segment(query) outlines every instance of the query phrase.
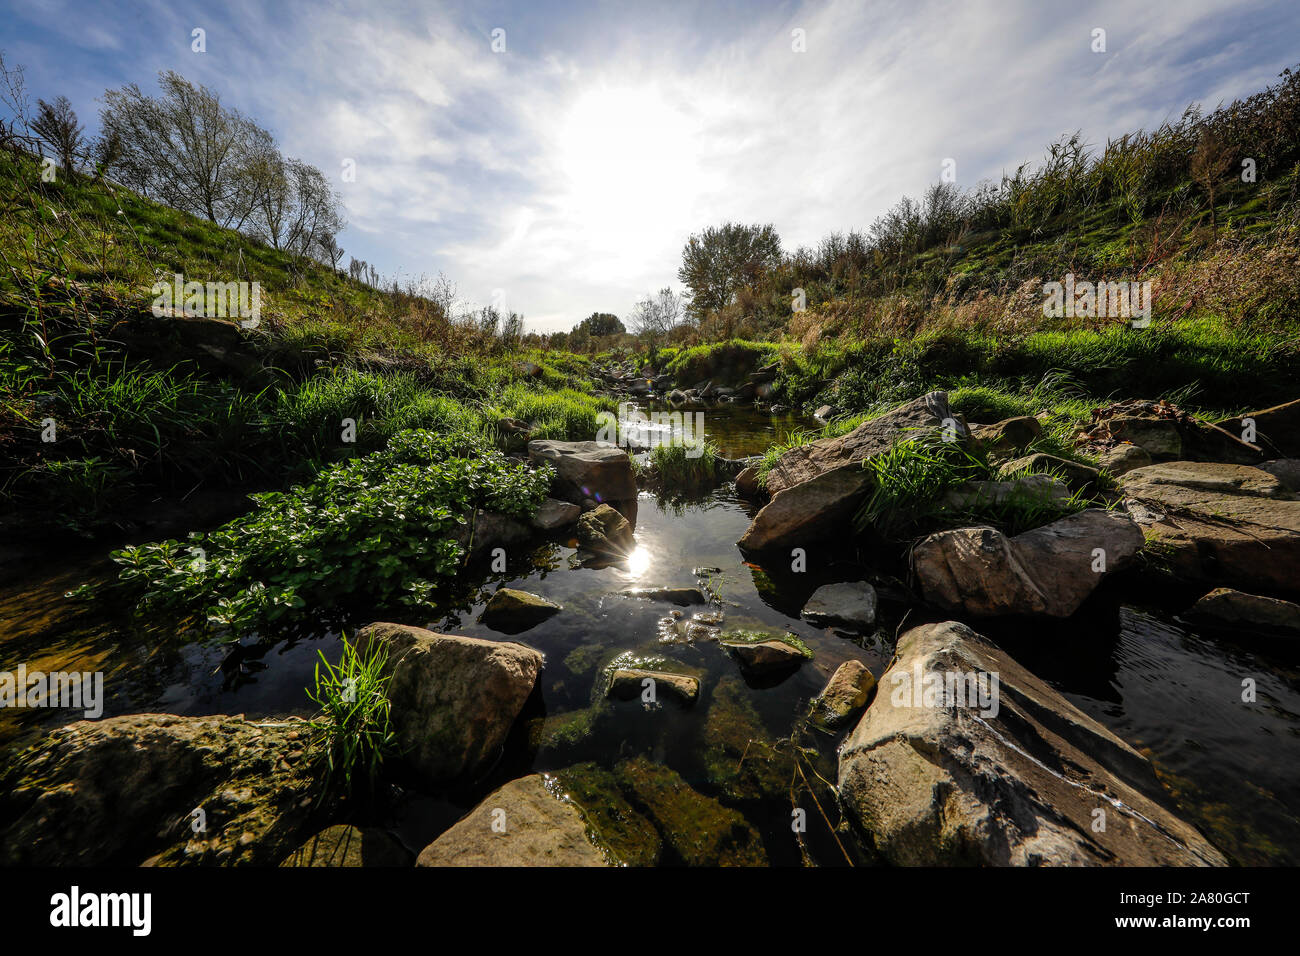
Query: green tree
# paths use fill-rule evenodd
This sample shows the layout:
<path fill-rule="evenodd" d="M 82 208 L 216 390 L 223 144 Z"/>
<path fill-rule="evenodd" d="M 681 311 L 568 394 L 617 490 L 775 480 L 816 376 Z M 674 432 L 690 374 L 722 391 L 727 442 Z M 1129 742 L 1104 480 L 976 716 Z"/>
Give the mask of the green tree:
<path fill-rule="evenodd" d="M 719 227 L 710 227 L 690 237 L 683 250 L 683 261 L 677 277 L 691 292 L 691 310 L 698 319 L 730 304 L 739 289 L 755 282 L 764 271 L 778 265 L 781 254 L 780 240 L 772 225 L 747 225 L 736 223 L 726 223 Z"/>

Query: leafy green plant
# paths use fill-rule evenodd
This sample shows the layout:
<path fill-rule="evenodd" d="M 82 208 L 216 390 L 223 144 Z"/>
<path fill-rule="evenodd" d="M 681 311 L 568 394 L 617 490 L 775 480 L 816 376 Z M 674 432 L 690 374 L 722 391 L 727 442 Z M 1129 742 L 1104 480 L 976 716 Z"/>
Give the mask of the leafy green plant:
<path fill-rule="evenodd" d="M 391 703 L 385 691 L 392 674 L 386 674 L 387 648 L 376 641 L 363 653 L 345 638 L 338 666 L 331 665 L 321 651 L 314 673 L 314 686 L 307 695 L 320 709 L 310 722 L 312 745 L 324 768 L 322 798 L 337 794 L 349 800 L 372 799 L 383 763 L 393 750 L 395 738 L 391 723 Z"/>

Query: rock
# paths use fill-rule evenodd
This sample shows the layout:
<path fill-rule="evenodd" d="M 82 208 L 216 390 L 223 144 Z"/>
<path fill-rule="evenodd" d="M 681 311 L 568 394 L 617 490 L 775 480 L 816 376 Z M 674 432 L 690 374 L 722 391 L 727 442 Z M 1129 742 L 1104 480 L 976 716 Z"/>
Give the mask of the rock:
<path fill-rule="evenodd" d="M 852 715 L 865 706 L 876 685 L 876 677 L 858 660 L 849 660 L 838 667 L 824 688 L 812 703 L 811 712 L 815 721 L 832 729 L 844 724 Z"/>
<path fill-rule="evenodd" d="M 377 828 L 360 829 L 354 826 L 339 824 L 327 828 L 309 839 L 279 864 L 283 867 L 403 867 L 411 865 L 410 856 L 400 843 L 385 831 Z"/>
<path fill-rule="evenodd" d="M 613 445 L 593 441 L 571 442 L 551 440 L 535 440 L 528 443 L 529 458 L 536 464 L 549 463 L 555 468 L 556 473 L 551 492 L 557 498 L 579 504 L 590 499 L 600 503 L 635 499 L 637 495 L 636 482 L 630 459 L 626 451 Z"/>
<path fill-rule="evenodd" d="M 832 438 L 823 438 L 789 450 L 783 454 L 768 474 L 766 485 L 768 493 L 775 496 L 788 489 L 831 471 L 876 455 L 891 448 L 897 440 L 914 435 L 918 429 L 935 428 L 950 424 L 959 436 L 965 434 L 964 422 L 950 410 L 945 392 L 932 392 L 862 424 L 847 434 Z"/>
<path fill-rule="evenodd" d="M 1013 500 L 1032 504 L 1063 506 L 1072 495 L 1066 485 L 1050 476 L 1042 474 L 1029 474 L 1011 480 L 993 481 L 970 481 L 946 493 L 943 502 L 946 508 L 961 511 L 975 510 L 984 507 L 1003 505 Z"/>
<path fill-rule="evenodd" d="M 1165 798 L 1148 760 L 964 624 L 948 622 L 915 627 L 900 638 L 895 659 L 870 707 L 839 751 L 839 789 L 847 811 L 885 859 L 896 865 L 1103 865 L 1152 866 L 1227 865 L 1226 859 L 1198 831 L 1156 802 Z M 984 698 L 947 694 L 960 688 L 969 694 L 972 681 L 984 686 Z M 1093 825 L 1104 818 L 1104 831 Z"/>
<path fill-rule="evenodd" d="M 613 772 L 633 805 L 653 822 L 663 836 L 664 843 L 688 866 L 763 866 L 767 863 L 761 837 L 740 813 L 698 793 L 672 769 L 643 757 L 639 757 L 616 764 Z"/>
<path fill-rule="evenodd" d="M 659 588 L 638 588 L 628 589 L 622 592 L 627 596 L 643 599 L 664 601 L 679 606 L 686 606 L 706 603 L 706 597 L 699 588 L 679 587 L 661 587 Z"/>
<path fill-rule="evenodd" d="M 1099 509 L 1089 509 L 1011 538 L 988 526 L 957 529 L 929 535 L 914 546 L 912 556 L 913 567 L 926 599 L 944 609 L 977 617 L 1012 615 L 1069 616 L 1077 610 L 1105 576 L 1126 566 L 1143 546 L 1143 533 L 1127 514 Z M 1104 552 L 1104 570 L 1097 570 L 1097 548 Z"/>
<path fill-rule="evenodd" d="M 699 689 L 699 679 L 688 675 L 669 672 L 635 668 L 618 668 L 612 671 L 607 694 L 622 700 L 630 700 L 641 696 L 647 689 L 646 680 L 653 681 L 656 699 L 660 691 L 665 691 L 687 704 L 693 704 L 698 697 Z"/>
<path fill-rule="evenodd" d="M 1300 604 L 1225 588 L 1217 588 L 1198 600 L 1183 616 L 1190 622 L 1234 629 L 1254 629 L 1268 632 L 1300 634 Z"/>
<path fill-rule="evenodd" d="M 1096 490 L 1100 476 L 1099 470 L 1081 463 L 1044 453 L 1034 453 L 1009 462 L 1001 467 L 1000 475 L 1004 480 L 1022 472 L 1058 475 L 1073 492 L 1090 492 Z M 1136 446 L 1120 446 L 1134 448 Z"/>
<path fill-rule="evenodd" d="M 553 792 L 548 778 L 540 773 L 511 781 L 490 794 L 467 815 L 442 834 L 419 854 L 416 865 L 420 867 L 474 866 L 604 866 L 610 862 L 588 835 L 587 825 L 580 809 L 568 799 Z"/>
<path fill-rule="evenodd" d="M 1300 492 L 1300 459 L 1291 459 L 1280 459 L 1262 463 L 1258 467 L 1272 475 L 1290 492 Z"/>
<path fill-rule="evenodd" d="M 579 505 L 551 498 L 547 498 L 532 519 L 532 525 L 534 529 L 544 532 L 550 532 L 565 529 L 573 525 L 581 513 L 581 509 Z"/>
<path fill-rule="evenodd" d="M 275 865 L 305 838 L 312 808 L 319 795 L 317 777 L 302 754 L 308 738 L 301 722 L 264 719 L 252 724 L 240 716 L 185 717 L 162 714 L 137 714 L 78 722 L 57 729 L 7 761 L 0 787 L 0 866 L 133 866 L 145 863 L 180 864 Z M 205 832 L 195 833 L 191 825 L 202 818 Z"/>
<path fill-rule="evenodd" d="M 562 610 L 561 606 L 529 592 L 508 588 L 501 588 L 492 595 L 480 617 L 480 621 L 493 629 L 504 633 L 513 634 L 529 629 Z"/>
<path fill-rule="evenodd" d="M 826 422 L 836 414 L 836 409 L 830 405 L 823 405 L 814 410 L 813 417 L 821 421 Z"/>
<path fill-rule="evenodd" d="M 388 649 L 384 673 L 392 676 L 388 686 L 392 724 L 401 761 L 429 782 L 441 782 L 478 774 L 493 764 L 516 718 L 532 691 L 543 662 L 542 654 L 521 644 L 439 634 L 424 629 L 388 623 L 374 623 L 358 631 L 356 639 L 358 650 L 365 652 L 375 643 Z"/>
<path fill-rule="evenodd" d="M 529 526 L 506 515 L 490 511 L 478 511 L 471 522 L 460 523 L 453 533 L 453 539 L 468 552 L 471 561 L 480 561 L 489 555 L 492 549 L 500 547 L 507 548 L 528 542 L 533 536 Z"/>
<path fill-rule="evenodd" d="M 749 631 L 729 631 L 720 636 L 720 644 L 735 657 L 744 672 L 757 676 L 762 676 L 786 672 L 813 658 L 813 652 L 793 634 L 771 634 Z"/>
<path fill-rule="evenodd" d="M 1116 477 L 1136 468 L 1143 467 L 1152 463 L 1151 455 L 1136 444 L 1122 443 L 1104 451 L 1099 456 L 1099 469 L 1103 470 Z"/>
<path fill-rule="evenodd" d="M 1117 442 L 1128 442 L 1141 447 L 1156 461 L 1182 459 L 1249 464 L 1258 463 L 1264 456 L 1259 446 L 1242 441 L 1239 430 L 1226 430 L 1202 421 L 1167 401 L 1154 402 L 1135 399 L 1092 410 L 1092 423 L 1080 438 L 1100 452 Z"/>
<path fill-rule="evenodd" d="M 824 585 L 815 591 L 801 611 L 801 617 L 820 627 L 838 626 L 866 631 L 875 625 L 877 605 L 877 595 L 872 585 L 864 581 Z"/>
<path fill-rule="evenodd" d="M 980 426 L 972 429 L 973 438 L 993 454 L 1005 455 L 1012 452 L 1021 453 L 1034 441 L 1042 436 L 1042 424 L 1033 416 L 1017 416 L 989 425 Z"/>
<path fill-rule="evenodd" d="M 578 520 L 577 536 L 580 547 L 597 554 L 616 556 L 623 556 L 632 550 L 634 546 L 633 530 L 626 518 L 608 504 L 601 504 L 593 510 L 583 513 Z"/>
<path fill-rule="evenodd" d="M 634 809 L 625 796 L 614 773 L 592 762 L 572 764 L 554 773 L 558 786 L 583 812 L 588 825 L 588 835 L 605 851 L 607 858 L 628 866 L 648 867 L 658 865 L 662 851 L 662 840 L 653 824 Z"/>
<path fill-rule="evenodd" d="M 1110 433 L 1114 439 L 1139 447 L 1154 460 L 1178 459 L 1182 453 L 1182 436 L 1176 422 L 1172 420 L 1122 416 L 1109 419 Z"/>
<path fill-rule="evenodd" d="M 1157 554 L 1176 576 L 1203 584 L 1288 593 L 1300 591 L 1300 504 L 1274 475 L 1260 469 L 1241 465 L 1174 461 L 1133 470 L 1119 479 L 1129 512 L 1155 542 Z"/>
<path fill-rule="evenodd" d="M 1235 436 L 1249 434 L 1243 419 L 1253 419 L 1255 435 L 1254 444 L 1260 446 L 1271 455 L 1284 458 L 1300 458 L 1300 399 L 1291 402 L 1247 414 L 1238 418 L 1227 419 L 1216 423 L 1217 427 Z"/>
<path fill-rule="evenodd" d="M 754 553 L 797 546 L 805 547 L 828 536 L 841 534 L 867 496 L 871 485 L 871 475 L 856 462 L 820 474 L 800 484 L 780 491 L 756 515 L 738 543 L 742 550 Z"/>
<path fill-rule="evenodd" d="M 751 699 L 754 693 L 736 676 L 728 676 L 719 681 L 711 696 L 701 741 L 703 748 L 702 755 L 708 781 L 730 801 L 788 800 L 790 782 L 795 770 L 790 752 L 779 749 L 766 729 Z"/>
<path fill-rule="evenodd" d="M 688 395 L 683 391 L 679 389 L 674 389 L 667 394 L 667 400 L 673 405 L 683 404 L 689 401 Z"/>
<path fill-rule="evenodd" d="M 735 479 L 736 493 L 745 498 L 750 499 L 757 497 L 760 491 L 758 483 L 758 467 L 751 464 L 738 473 Z"/>

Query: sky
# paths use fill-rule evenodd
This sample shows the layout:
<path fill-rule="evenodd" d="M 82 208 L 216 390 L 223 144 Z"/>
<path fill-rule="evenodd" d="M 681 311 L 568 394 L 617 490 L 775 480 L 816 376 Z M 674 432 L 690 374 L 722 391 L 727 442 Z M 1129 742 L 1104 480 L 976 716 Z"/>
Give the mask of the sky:
<path fill-rule="evenodd" d="M 1048 143 L 1079 130 L 1090 145 L 1176 117 L 1193 101 L 1209 109 L 1260 89 L 1297 62 L 1300 4 L 1293 0 L 995 0 L 876 2 L 589 3 L 267 2 L 0 0 L 0 47 L 9 63 L 23 65 L 32 99 L 66 95 L 90 130 L 96 129 L 103 91 L 133 82 L 153 93 L 158 71 L 170 69 L 213 90 L 275 134 L 284 153 L 320 166 L 343 197 L 348 225 L 339 238 L 346 252 L 405 282 L 447 274 L 467 308 L 491 303 L 523 314 L 530 331 L 567 329 L 594 311 L 628 316 L 637 300 L 666 285 L 681 290 L 675 275 L 689 234 L 726 221 L 772 223 L 789 251 L 834 231 L 862 230 L 905 195 L 918 196 L 949 168 L 965 188 L 1042 157 Z M 203 30 L 203 52 L 195 51 L 195 30 Z"/>

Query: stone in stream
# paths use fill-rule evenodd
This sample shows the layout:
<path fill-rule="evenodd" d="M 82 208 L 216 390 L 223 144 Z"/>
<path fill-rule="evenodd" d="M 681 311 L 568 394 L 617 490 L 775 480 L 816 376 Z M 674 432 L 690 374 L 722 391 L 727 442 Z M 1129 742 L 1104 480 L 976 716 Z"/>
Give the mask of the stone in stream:
<path fill-rule="evenodd" d="M 872 585 L 865 581 L 826 584 L 816 590 L 802 609 L 801 616 L 818 627 L 845 627 L 864 631 L 870 629 L 875 623 L 877 607 L 877 594 Z"/>
<path fill-rule="evenodd" d="M 736 493 L 746 498 L 754 498 L 759 494 L 758 477 L 758 469 L 756 465 L 748 465 L 735 476 Z"/>
<path fill-rule="evenodd" d="M 683 674 L 639 668 L 615 668 L 611 674 L 607 695 L 624 700 L 630 700 L 642 696 L 652 689 L 656 700 L 661 690 L 689 705 L 694 703 L 699 693 L 699 681 L 696 677 Z"/>
<path fill-rule="evenodd" d="M 551 464 L 556 472 L 552 487 L 554 497 L 577 504 L 616 502 L 636 499 L 637 487 L 631 461 L 626 451 L 611 444 L 593 441 L 570 442 L 553 440 L 533 440 L 528 445 L 529 458 L 536 464 Z"/>
<path fill-rule="evenodd" d="M 877 682 L 869 669 L 858 660 L 849 660 L 839 666 L 818 696 L 813 700 L 810 711 L 815 721 L 823 726 L 834 729 L 843 724 L 860 709 L 865 707 Z"/>
<path fill-rule="evenodd" d="M 868 421 L 842 436 L 820 439 L 786 451 L 767 474 L 766 491 L 774 497 L 789 489 L 843 466 L 860 462 L 888 450 L 900 439 L 916 435 L 918 430 L 950 428 L 957 439 L 967 434 L 963 419 L 949 408 L 946 392 L 932 392 Z"/>
<path fill-rule="evenodd" d="M 762 677 L 791 671 L 814 656 L 810 648 L 793 634 L 779 634 L 754 631 L 729 631 L 722 634 L 718 641 L 739 663 L 742 671 L 757 677 Z"/>
<path fill-rule="evenodd" d="M 767 731 L 751 699 L 754 692 L 734 675 L 720 680 L 712 693 L 701 739 L 703 747 L 702 757 L 708 781 L 730 801 L 755 802 L 766 800 L 788 802 L 791 778 L 795 775 L 794 761 L 789 748 L 778 748 L 773 735 Z"/>
<path fill-rule="evenodd" d="M 1227 588 L 1218 588 L 1200 598 L 1183 616 L 1190 622 L 1211 626 L 1300 635 L 1300 604 L 1275 598 L 1247 593 Z"/>
<path fill-rule="evenodd" d="M 606 866 L 612 863 L 591 839 L 583 813 L 572 801 L 554 791 L 554 785 L 543 774 L 534 774 L 509 782 L 486 797 L 482 802 L 419 853 L 416 865 L 422 867 L 500 866 Z"/>
<path fill-rule="evenodd" d="M 1178 577 L 1203 584 L 1288 593 L 1300 592 L 1300 501 L 1273 475 L 1261 469 L 1240 465 L 1193 462 L 1173 462 L 1132 470 L 1119 480 L 1126 507 L 1151 538 L 1157 558 Z"/>
<path fill-rule="evenodd" d="M 349 825 L 339 824 L 327 828 L 310 838 L 280 863 L 280 867 L 406 867 L 412 864 L 411 856 L 400 843 L 384 830 L 377 828 L 362 829 Z"/>
<path fill-rule="evenodd" d="M 533 627 L 562 610 L 561 606 L 529 592 L 511 588 L 501 588 L 492 595 L 480 616 L 480 622 L 495 630 L 509 634 L 515 634 Z"/>
<path fill-rule="evenodd" d="M 145 864 L 276 865 L 311 833 L 307 827 L 319 794 L 319 779 L 306 755 L 308 736 L 303 722 L 267 718 L 252 722 L 240 716 L 178 716 L 163 714 L 137 714 L 78 722 L 56 729 L 8 762 L 0 781 L 0 866 L 135 866 Z M 201 833 L 192 828 L 197 820 L 205 824 Z"/>
<path fill-rule="evenodd" d="M 599 555 L 618 557 L 624 556 L 634 548 L 634 539 L 632 527 L 625 517 L 608 504 L 603 504 L 582 514 L 578 521 L 577 538 L 581 548 Z"/>
<path fill-rule="evenodd" d="M 642 599 L 664 601 L 679 606 L 686 606 L 705 603 L 706 599 L 703 593 L 699 588 L 685 587 L 654 587 L 625 589 L 622 593 L 627 596 Z"/>
<path fill-rule="evenodd" d="M 874 701 L 839 751 L 839 791 L 852 819 L 886 861 L 896 865 L 1023 865 L 1226 866 L 1228 860 L 1194 828 L 1165 808 L 1166 797 L 1148 760 L 963 623 L 948 622 L 915 627 L 900 638 L 894 663 L 882 677 Z"/>
<path fill-rule="evenodd" d="M 1007 615 L 1067 617 L 1076 611 L 1107 575 L 1127 566 L 1144 544 L 1143 533 L 1127 514 L 1094 507 L 1011 538 L 989 525 L 938 532 L 921 540 L 912 549 L 912 565 L 926 600 L 944 609 L 976 617 Z"/>
<path fill-rule="evenodd" d="M 386 689 L 391 703 L 391 720 L 400 761 L 431 784 L 479 774 L 495 762 L 504 741 L 535 684 L 543 662 L 542 653 L 521 644 L 439 634 L 420 628 L 388 623 L 375 623 L 362 628 L 356 635 L 357 651 L 366 652 L 373 646 L 381 646 L 388 651 L 383 673 L 391 677 Z"/>
<path fill-rule="evenodd" d="M 756 515 L 738 543 L 742 550 L 752 553 L 781 550 L 796 547 L 808 548 L 811 543 L 841 535 L 867 496 L 871 486 L 871 476 L 859 463 L 852 463 L 820 474 L 800 484 L 780 491 Z"/>
<path fill-rule="evenodd" d="M 576 504 L 548 497 L 542 504 L 532 519 L 532 525 L 534 529 L 544 532 L 551 532 L 568 528 L 576 522 L 581 512 L 581 507 Z"/>

